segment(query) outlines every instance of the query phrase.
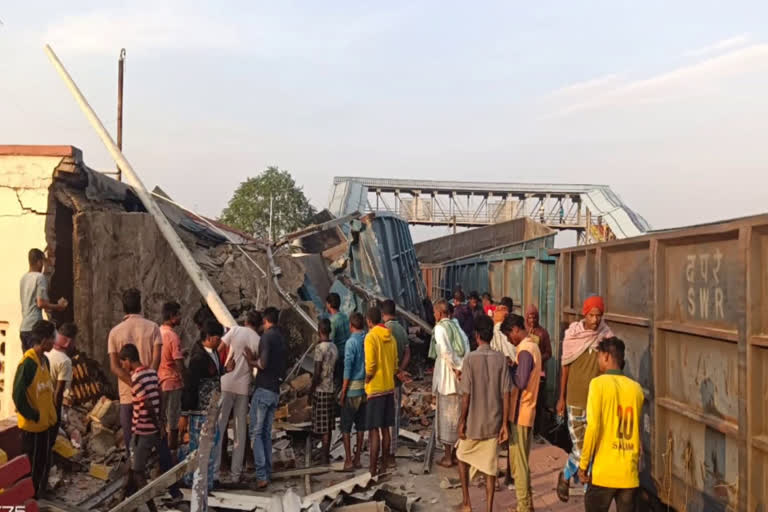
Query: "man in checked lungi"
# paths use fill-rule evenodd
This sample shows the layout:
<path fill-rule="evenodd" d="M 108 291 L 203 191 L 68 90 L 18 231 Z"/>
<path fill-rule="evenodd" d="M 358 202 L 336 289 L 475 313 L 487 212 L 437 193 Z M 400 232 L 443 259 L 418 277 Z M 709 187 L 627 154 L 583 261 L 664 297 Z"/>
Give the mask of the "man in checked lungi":
<path fill-rule="evenodd" d="M 453 449 L 458 439 L 458 422 L 460 414 L 460 399 L 458 393 L 458 385 L 464 357 L 469 351 L 469 344 L 458 324 L 451 319 L 449 311 L 449 304 L 443 299 L 434 304 L 434 312 L 437 323 L 433 332 L 433 341 L 430 348 L 429 357 L 435 359 L 435 364 L 433 376 L 433 391 L 437 396 L 437 406 L 435 428 L 437 442 L 444 446 L 444 457 L 435 463 L 443 467 L 452 467 L 457 463 Z"/>
<path fill-rule="evenodd" d="M 314 356 L 315 366 L 310 393 L 312 409 L 312 425 L 313 433 L 322 438 L 321 459 L 321 464 L 325 465 L 329 463 L 331 434 L 335 427 L 334 370 L 339 353 L 335 344 L 331 342 L 330 336 L 331 330 L 331 322 L 327 319 L 321 319 L 318 324 L 318 342 L 315 348 Z"/>

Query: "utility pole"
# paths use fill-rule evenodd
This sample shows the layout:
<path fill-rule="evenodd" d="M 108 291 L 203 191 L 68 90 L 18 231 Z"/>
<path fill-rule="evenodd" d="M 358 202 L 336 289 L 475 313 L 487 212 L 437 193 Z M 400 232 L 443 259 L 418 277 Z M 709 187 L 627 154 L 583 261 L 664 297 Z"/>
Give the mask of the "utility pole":
<path fill-rule="evenodd" d="M 123 111 L 123 88 L 124 64 L 126 53 L 126 51 L 123 47 L 120 52 L 118 64 L 118 88 L 117 111 L 117 146 L 122 152 L 122 129 L 123 121 L 122 117 Z M 117 180 L 121 182 L 122 176 L 122 171 L 118 164 L 117 169 Z"/>

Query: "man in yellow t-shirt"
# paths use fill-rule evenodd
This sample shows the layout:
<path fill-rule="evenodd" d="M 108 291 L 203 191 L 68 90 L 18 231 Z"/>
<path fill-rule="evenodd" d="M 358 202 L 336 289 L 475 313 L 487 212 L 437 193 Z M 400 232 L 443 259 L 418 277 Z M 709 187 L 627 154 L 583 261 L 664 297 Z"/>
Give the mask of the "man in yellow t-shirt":
<path fill-rule="evenodd" d="M 579 468 L 579 478 L 584 482 L 588 481 L 587 470 L 592 463 L 591 480 L 585 498 L 585 512 L 608 512 L 611 502 L 616 501 L 616 512 L 629 512 L 635 510 L 639 479 L 638 475 L 641 446 L 639 431 L 644 398 L 641 385 L 621 373 L 624 365 L 625 347 L 623 341 L 615 337 L 605 339 L 598 344 L 598 363 L 603 374 L 590 382 L 587 403 L 587 425 Z"/>

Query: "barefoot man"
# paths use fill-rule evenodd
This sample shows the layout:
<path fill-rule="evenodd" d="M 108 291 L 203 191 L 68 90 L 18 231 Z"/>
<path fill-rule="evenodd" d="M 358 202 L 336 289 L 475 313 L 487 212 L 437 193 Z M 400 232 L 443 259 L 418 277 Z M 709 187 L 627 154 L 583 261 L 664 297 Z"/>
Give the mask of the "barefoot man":
<path fill-rule="evenodd" d="M 434 345 L 430 347 L 429 357 L 435 359 L 435 367 L 433 375 L 433 391 L 437 396 L 437 405 L 435 429 L 438 442 L 444 445 L 444 457 L 436 463 L 444 467 L 453 467 L 456 462 L 453 449 L 458 439 L 458 423 L 460 412 L 460 401 L 458 393 L 458 383 L 461 372 L 463 360 L 469 349 L 466 339 L 457 323 L 452 321 L 449 311 L 449 304 L 443 299 L 434 304 L 434 313 L 437 324 L 434 329 Z"/>
<path fill-rule="evenodd" d="M 508 436 L 507 423 L 509 396 L 511 385 L 510 375 L 505 357 L 500 353 L 491 349 L 490 344 L 493 334 L 493 321 L 486 314 L 477 318 L 475 329 L 477 349 L 465 357 L 460 385 L 462 407 L 458 429 L 460 438 L 456 452 L 458 460 L 463 496 L 463 500 L 460 510 L 470 512 L 469 484 L 476 472 L 480 471 L 485 475 L 486 497 L 486 511 L 491 512 L 493 507 L 498 466 L 498 444 L 506 441 Z"/>

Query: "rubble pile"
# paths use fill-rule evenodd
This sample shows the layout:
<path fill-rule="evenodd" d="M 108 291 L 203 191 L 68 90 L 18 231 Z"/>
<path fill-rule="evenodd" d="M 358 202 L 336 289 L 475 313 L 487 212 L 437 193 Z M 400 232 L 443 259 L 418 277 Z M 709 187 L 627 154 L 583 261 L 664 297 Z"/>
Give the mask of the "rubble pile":
<path fill-rule="evenodd" d="M 407 419 L 402 424 L 407 425 L 414 431 L 418 431 L 424 439 L 429 436 L 429 428 L 432 424 L 436 408 L 436 398 L 431 389 L 431 380 L 427 381 L 414 381 L 403 385 L 402 390 L 401 415 Z"/>

